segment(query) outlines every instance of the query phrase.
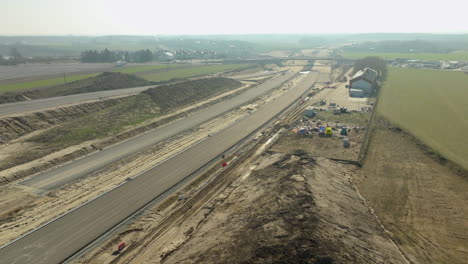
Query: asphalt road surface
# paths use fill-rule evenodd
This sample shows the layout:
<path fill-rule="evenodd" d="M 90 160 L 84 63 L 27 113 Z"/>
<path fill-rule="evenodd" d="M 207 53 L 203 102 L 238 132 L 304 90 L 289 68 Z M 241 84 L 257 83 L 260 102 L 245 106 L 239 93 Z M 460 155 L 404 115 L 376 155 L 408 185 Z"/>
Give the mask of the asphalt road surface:
<path fill-rule="evenodd" d="M 262 107 L 251 115 L 219 133 L 207 139 L 176 156 L 146 172 L 138 177 L 95 199 L 54 221 L 10 244 L 0 250 L 0 262 L 12 264 L 17 263 L 57 263 L 64 260 L 91 242 L 158 196 L 178 182 L 220 155 L 226 150 L 254 131 L 292 103 L 302 94 L 308 90 L 313 82 L 317 80 L 317 73 L 312 72 L 291 91 Z"/>
<path fill-rule="evenodd" d="M 245 104 L 255 98 L 273 89 L 278 87 L 285 81 L 291 78 L 295 73 L 289 72 L 246 91 L 234 97 L 202 109 L 194 113 L 190 114 L 188 118 L 179 119 L 166 125 L 153 130 L 103 150 L 90 155 L 86 157 L 33 177 L 22 182 L 22 184 L 45 190 L 50 190 L 58 187 L 71 181 L 87 175 L 106 166 L 171 137 L 198 126 L 220 115 Z"/>
<path fill-rule="evenodd" d="M 50 109 L 56 108 L 62 106 L 100 100 L 107 99 L 114 97 L 137 94 L 147 89 L 151 88 L 156 86 L 147 86 L 112 90 L 78 94 L 41 99 L 26 101 L 16 102 L 12 103 L 0 104 L 0 117 L 5 117 L 14 116 L 20 114 L 35 112 Z"/>

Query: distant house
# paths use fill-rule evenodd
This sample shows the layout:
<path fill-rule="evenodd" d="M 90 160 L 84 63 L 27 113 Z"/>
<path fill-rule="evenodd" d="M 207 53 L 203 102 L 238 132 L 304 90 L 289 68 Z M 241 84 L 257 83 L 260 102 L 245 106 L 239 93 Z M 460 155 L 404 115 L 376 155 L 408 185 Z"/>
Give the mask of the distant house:
<path fill-rule="evenodd" d="M 371 94 L 376 85 L 377 77 L 378 75 L 376 71 L 370 68 L 365 68 L 365 69 L 358 71 L 350 80 L 350 85 L 349 83 L 350 90 L 362 90 L 362 94 Z M 359 92 L 354 91 L 354 94 L 357 94 Z"/>
<path fill-rule="evenodd" d="M 115 65 L 115 66 L 119 67 L 123 66 L 127 64 L 127 62 L 122 60 L 120 60 L 114 63 Z"/>

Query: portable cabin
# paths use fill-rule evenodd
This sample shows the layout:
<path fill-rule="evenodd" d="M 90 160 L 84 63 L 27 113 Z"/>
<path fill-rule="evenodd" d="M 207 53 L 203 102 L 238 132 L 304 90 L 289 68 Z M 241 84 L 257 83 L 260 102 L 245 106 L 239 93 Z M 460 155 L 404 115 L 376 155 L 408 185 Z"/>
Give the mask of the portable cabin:
<path fill-rule="evenodd" d="M 306 108 L 304 112 L 304 116 L 309 117 L 307 118 L 312 118 L 316 116 L 316 113 L 314 108 L 313 107 L 309 107 L 307 108 Z"/>

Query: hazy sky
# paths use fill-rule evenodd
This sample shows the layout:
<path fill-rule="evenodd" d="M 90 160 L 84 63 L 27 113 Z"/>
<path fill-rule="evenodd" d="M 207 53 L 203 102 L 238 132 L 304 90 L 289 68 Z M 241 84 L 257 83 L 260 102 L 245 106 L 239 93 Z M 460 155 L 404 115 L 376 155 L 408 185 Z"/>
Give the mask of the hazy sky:
<path fill-rule="evenodd" d="M 344 33 L 367 32 L 443 32 L 468 33 L 468 0 L 351 0 L 197 0 L 33 0 L 0 0 L 2 11 L 0 18 L 0 35 L 62 35 L 66 34 L 83 35 L 127 34 L 132 35 L 167 34 L 220 34 L 281 33 Z"/>

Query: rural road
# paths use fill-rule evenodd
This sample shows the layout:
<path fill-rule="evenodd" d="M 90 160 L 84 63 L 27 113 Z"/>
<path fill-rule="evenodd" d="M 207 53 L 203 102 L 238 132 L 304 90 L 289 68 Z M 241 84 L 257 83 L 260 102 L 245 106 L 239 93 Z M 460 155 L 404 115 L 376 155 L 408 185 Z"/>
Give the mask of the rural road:
<path fill-rule="evenodd" d="M 296 72 L 288 72 L 284 75 L 281 75 L 277 77 L 244 92 L 234 97 L 212 105 L 191 114 L 189 117 L 177 120 L 148 132 L 107 148 L 83 158 L 25 180 L 21 184 L 30 186 L 44 190 L 50 190 L 58 187 L 71 181 L 87 175 L 117 161 L 171 137 L 198 126 L 220 115 L 243 105 L 255 98 L 273 89 L 278 87 L 285 81 L 291 78 Z"/>
<path fill-rule="evenodd" d="M 0 262 L 12 264 L 17 263 L 57 263 L 62 261 L 97 238 L 104 233 L 171 187 L 213 159 L 254 131 L 292 103 L 302 94 L 308 90 L 317 78 L 317 73 L 311 72 L 289 92 L 262 107 L 251 115 L 245 118 L 219 133 L 194 146 L 174 157 L 144 173 L 132 180 L 74 210 L 60 218 L 1 249 L 0 250 Z"/>
<path fill-rule="evenodd" d="M 115 97 L 136 94 L 145 90 L 149 88 L 155 87 L 155 85 L 151 86 L 147 86 L 113 90 L 87 93 L 64 96 L 33 100 L 29 101 L 25 101 L 10 103 L 0 104 L 0 117 L 8 117 L 20 114 L 35 112 L 48 109 L 56 108 L 61 106 L 80 103 L 93 101 Z"/>

